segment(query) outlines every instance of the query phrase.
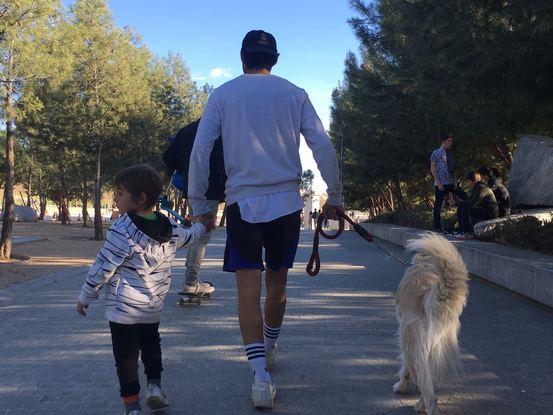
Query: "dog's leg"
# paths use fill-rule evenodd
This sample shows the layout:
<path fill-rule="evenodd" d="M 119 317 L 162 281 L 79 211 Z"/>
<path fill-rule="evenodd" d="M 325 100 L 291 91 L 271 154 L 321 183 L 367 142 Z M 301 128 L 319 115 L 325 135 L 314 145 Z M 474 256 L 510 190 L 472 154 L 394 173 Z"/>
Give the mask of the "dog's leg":
<path fill-rule="evenodd" d="M 434 378 L 433 380 L 430 364 L 430 356 L 423 351 L 425 350 L 421 348 L 422 355 L 419 355 L 415 361 L 415 365 L 417 376 L 417 386 L 421 392 L 421 396 L 414 409 L 423 413 L 425 410 L 428 415 L 438 415 L 440 414 L 438 409 L 436 395 L 435 397 L 434 382 Z"/>
<path fill-rule="evenodd" d="M 410 380 L 410 373 L 403 361 L 399 374 L 399 381 L 393 386 L 393 390 L 395 393 L 399 393 L 403 394 L 408 393 L 412 390 L 412 386 Z"/>

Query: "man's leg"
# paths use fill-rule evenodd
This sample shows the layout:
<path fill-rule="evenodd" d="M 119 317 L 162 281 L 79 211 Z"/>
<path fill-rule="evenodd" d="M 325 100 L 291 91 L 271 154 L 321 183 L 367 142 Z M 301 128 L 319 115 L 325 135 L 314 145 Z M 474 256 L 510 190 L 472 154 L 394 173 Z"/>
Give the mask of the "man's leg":
<path fill-rule="evenodd" d="M 277 343 L 281 328 L 286 306 L 286 288 L 288 268 L 282 267 L 279 271 L 275 271 L 268 268 L 265 275 L 266 287 L 265 310 L 265 316 L 263 324 L 263 332 L 267 364 L 267 369 L 272 370 L 276 358 L 277 350 Z"/>
<path fill-rule="evenodd" d="M 468 198 L 468 196 L 464 190 L 459 186 L 458 186 L 453 190 L 452 191 L 453 193 L 462 200 L 467 200 Z"/>
<path fill-rule="evenodd" d="M 256 343 L 263 342 L 263 322 L 260 305 L 261 285 L 261 270 L 255 269 L 236 270 L 238 301 L 238 315 L 241 333 L 245 345 L 252 343 Z"/>
<path fill-rule="evenodd" d="M 252 400 L 255 407 L 271 408 L 277 391 L 266 368 L 266 355 L 263 340 L 263 323 L 260 304 L 261 286 L 261 273 L 263 269 L 262 255 L 263 243 L 259 225 L 250 223 L 242 220 L 238 204 L 233 204 L 227 207 L 227 238 L 223 270 L 236 273 L 238 304 L 238 317 L 245 350 L 248 361 L 254 373 L 254 383 L 252 387 Z"/>
<path fill-rule="evenodd" d="M 206 232 L 199 240 L 199 241 L 188 249 L 186 263 L 186 279 L 183 285 L 183 292 L 187 292 L 192 291 L 190 287 L 194 287 L 195 291 L 203 292 L 206 290 L 211 292 L 214 291 L 214 287 L 204 286 L 198 287 L 197 285 L 199 281 L 199 274 L 208 243 L 210 240 L 212 232 Z M 216 217 L 218 209 L 219 201 L 209 200 L 207 202 L 211 213 Z M 193 214 L 191 210 L 191 215 Z"/>
<path fill-rule="evenodd" d="M 276 328 L 281 326 L 286 306 L 286 288 L 288 268 L 282 268 L 278 271 L 274 271 L 268 268 L 265 275 L 266 288 L 265 311 L 265 323 L 270 327 Z"/>
<path fill-rule="evenodd" d="M 448 190 L 441 191 L 436 185 L 435 187 L 435 201 L 433 210 L 433 214 L 434 230 L 442 230 L 441 219 L 441 210 L 444 198 Z"/>

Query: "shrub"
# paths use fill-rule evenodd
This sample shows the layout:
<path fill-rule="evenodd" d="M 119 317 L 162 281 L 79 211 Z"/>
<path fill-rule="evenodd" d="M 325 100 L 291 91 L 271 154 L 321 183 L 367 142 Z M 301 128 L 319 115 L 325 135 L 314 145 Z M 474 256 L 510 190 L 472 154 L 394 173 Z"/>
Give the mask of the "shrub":
<path fill-rule="evenodd" d="M 397 210 L 393 212 L 385 213 L 377 216 L 369 220 L 368 222 L 379 223 L 388 223 L 403 226 L 429 230 L 433 230 L 433 215 L 431 209 L 420 209 L 406 210 Z M 452 230 L 456 222 L 455 214 L 455 210 L 444 210 L 442 213 L 442 224 L 445 229 Z"/>
<path fill-rule="evenodd" d="M 548 254 L 553 255 L 553 222 L 544 223 L 535 217 L 529 216 L 514 220 L 509 220 L 500 226 L 497 227 L 490 240 L 508 245 L 541 252 Z"/>

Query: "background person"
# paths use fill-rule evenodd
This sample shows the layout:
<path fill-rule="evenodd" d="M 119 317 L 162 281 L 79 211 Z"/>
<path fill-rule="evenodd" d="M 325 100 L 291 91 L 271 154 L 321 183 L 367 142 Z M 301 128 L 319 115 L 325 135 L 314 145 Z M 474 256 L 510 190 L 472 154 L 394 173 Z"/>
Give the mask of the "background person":
<path fill-rule="evenodd" d="M 190 158 L 200 119 L 180 129 L 164 153 L 163 159 L 171 175 L 174 171 L 182 177 L 182 190 L 185 196 L 188 192 L 189 166 Z M 203 234 L 199 241 L 187 250 L 185 279 L 179 294 L 192 294 L 201 295 L 214 293 L 215 287 L 210 283 L 201 281 L 199 277 L 201 267 L 205 254 L 207 246 L 211 238 L 212 232 L 210 231 Z M 215 217 L 217 216 L 219 204 L 225 201 L 225 185 L 227 177 L 225 172 L 222 142 L 220 137 L 215 142 L 209 160 L 209 184 L 205 195 L 209 212 Z M 190 208 L 190 216 L 194 216 L 193 208 Z"/>
<path fill-rule="evenodd" d="M 442 233 L 444 230 L 441 223 L 441 211 L 444 200 L 448 193 L 452 193 L 460 199 L 465 200 L 468 196 L 458 184 L 454 174 L 455 163 L 451 149 L 453 144 L 453 137 L 450 135 L 444 135 L 441 140 L 441 145 L 438 149 L 434 150 L 430 158 L 431 163 L 430 165 L 431 173 L 434 179 L 435 189 L 435 201 L 433 211 L 433 219 L 434 231 Z"/>
<path fill-rule="evenodd" d="M 490 168 L 484 166 L 478 169 L 478 172 L 481 176 L 483 181 L 486 182 L 493 192 L 499 207 L 499 217 L 503 217 L 509 215 L 511 210 L 511 203 L 509 191 L 506 187 L 497 176 L 493 172 Z"/>
<path fill-rule="evenodd" d="M 456 237 L 460 239 L 473 239 L 473 226 L 480 221 L 494 219 L 498 217 L 499 210 L 498 205 L 493 192 L 483 180 L 478 172 L 470 171 L 465 179 L 469 180 L 470 192 L 469 198 L 459 203 L 457 214 L 457 218 L 460 228 L 460 233 Z"/>

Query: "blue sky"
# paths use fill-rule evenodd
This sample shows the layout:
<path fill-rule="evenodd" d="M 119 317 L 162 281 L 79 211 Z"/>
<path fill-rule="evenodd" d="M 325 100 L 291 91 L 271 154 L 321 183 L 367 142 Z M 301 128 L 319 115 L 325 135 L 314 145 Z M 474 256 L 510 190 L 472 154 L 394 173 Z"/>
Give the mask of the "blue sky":
<path fill-rule="evenodd" d="M 171 51 L 180 53 L 190 70 L 192 76 L 200 85 L 208 82 L 216 87 L 242 73 L 239 52 L 243 37 L 250 29 L 264 29 L 275 36 L 280 54 L 279 62 L 273 69 L 274 74 L 286 78 L 307 91 L 325 126 L 329 125 L 331 93 L 343 78 L 344 61 L 348 51 L 357 51 L 358 43 L 347 21 L 354 13 L 347 0 L 281 0 L 268 2 L 257 0 L 215 0 L 207 1 L 185 0 L 108 0 L 118 26 L 132 26 L 142 37 L 144 42 L 155 54 L 162 56 Z M 314 162 L 302 147 L 302 161 L 305 169 L 314 167 Z M 315 186 L 320 189 L 323 183 L 318 179 Z M 67 4 L 73 1 L 63 1 Z"/>

